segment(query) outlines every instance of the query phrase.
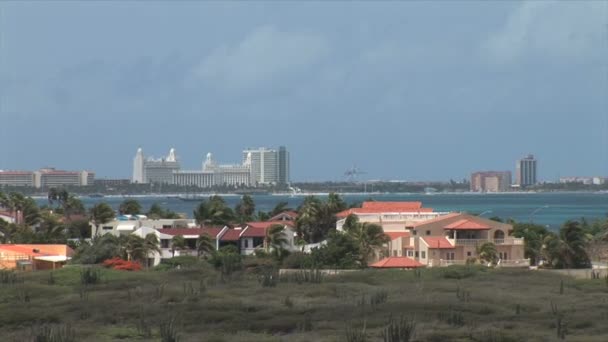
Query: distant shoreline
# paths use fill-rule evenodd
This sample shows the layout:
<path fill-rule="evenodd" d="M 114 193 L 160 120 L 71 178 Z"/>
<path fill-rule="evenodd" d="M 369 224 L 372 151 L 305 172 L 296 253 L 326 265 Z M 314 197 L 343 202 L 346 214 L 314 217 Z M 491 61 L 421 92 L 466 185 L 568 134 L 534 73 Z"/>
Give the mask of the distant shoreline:
<path fill-rule="evenodd" d="M 425 196 L 451 196 L 455 195 L 470 196 L 527 195 L 540 195 L 553 194 L 557 195 L 570 194 L 589 194 L 608 195 L 608 191 L 589 191 L 580 190 L 576 191 L 543 191 L 499 192 L 488 192 L 484 193 L 474 192 L 438 192 L 434 193 L 416 192 L 334 192 L 344 197 L 353 197 L 383 195 L 408 196 L 412 195 Z M 89 195 L 78 195 L 79 198 L 114 198 L 173 198 L 181 196 L 192 196 L 209 197 L 217 195 L 223 197 L 239 197 L 243 196 L 242 194 L 230 193 L 173 193 L 161 194 L 157 193 L 155 194 L 126 194 L 122 195 L 112 194 L 105 195 L 102 197 L 92 197 Z M 251 194 L 252 197 L 272 196 L 281 197 L 295 197 L 318 196 L 327 196 L 332 192 L 307 192 L 293 193 L 278 192 L 261 195 L 259 194 Z M 43 195 L 33 195 L 32 198 L 41 199 L 47 198 Z"/>

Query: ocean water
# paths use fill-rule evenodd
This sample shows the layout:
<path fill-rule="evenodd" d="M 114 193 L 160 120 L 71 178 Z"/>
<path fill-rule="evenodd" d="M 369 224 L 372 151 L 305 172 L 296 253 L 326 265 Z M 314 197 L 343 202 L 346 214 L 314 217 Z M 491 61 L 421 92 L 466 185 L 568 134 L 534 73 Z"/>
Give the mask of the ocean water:
<path fill-rule="evenodd" d="M 474 213 L 483 213 L 484 217 L 497 216 L 503 218 L 510 218 L 524 222 L 530 221 L 548 226 L 552 229 L 558 229 L 561 224 L 567 220 L 584 218 L 590 221 L 600 218 L 605 218 L 608 213 L 608 193 L 570 193 L 518 193 L 496 194 L 391 194 L 342 194 L 343 198 L 348 202 L 359 202 L 371 198 L 380 201 L 421 201 L 424 207 L 429 207 L 437 211 L 462 211 Z M 181 213 L 186 213 L 190 218 L 198 203 L 184 201 L 172 197 L 160 196 L 151 196 L 131 197 L 138 200 L 146 211 L 155 202 L 166 208 Z M 294 196 L 284 195 L 253 195 L 257 210 L 270 211 L 278 202 L 287 201 L 293 209 L 301 204 L 305 196 L 301 195 Z M 115 197 L 93 198 L 83 197 L 83 201 L 87 207 L 103 201 L 109 204 L 116 209 L 125 198 Z M 224 198 L 230 206 L 234 206 L 239 200 L 241 196 L 225 194 Z M 45 203 L 45 199 L 38 199 L 40 205 Z M 327 196 L 321 194 L 317 197 L 323 198 Z"/>

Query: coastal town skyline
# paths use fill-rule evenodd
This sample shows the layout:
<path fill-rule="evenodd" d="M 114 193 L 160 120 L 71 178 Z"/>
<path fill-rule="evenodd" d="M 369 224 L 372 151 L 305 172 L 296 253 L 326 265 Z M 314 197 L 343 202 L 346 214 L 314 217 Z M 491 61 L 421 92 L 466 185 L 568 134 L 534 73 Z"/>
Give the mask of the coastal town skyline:
<path fill-rule="evenodd" d="M 47 166 L 74 170 L 93 169 L 98 176 L 111 178 L 128 177 L 134 147 L 142 145 L 153 154 L 165 153 L 167 146 L 176 148 L 189 169 L 197 166 L 207 150 L 227 161 L 244 146 L 288 145 L 292 154 L 292 179 L 304 181 L 340 180 L 345 170 L 355 165 L 373 179 L 440 180 L 468 178 L 473 171 L 512 169 L 514 161 L 531 152 L 539 157 L 539 180 L 550 180 L 568 176 L 608 175 L 608 115 L 606 69 L 607 47 L 604 43 L 606 2 L 542 2 L 442 3 L 351 3 L 347 12 L 341 4 L 297 3 L 286 5 L 181 2 L 180 6 L 113 2 L 36 4 L 9 2 L 0 3 L 2 45 L 0 69 L 0 169 L 37 169 Z"/>

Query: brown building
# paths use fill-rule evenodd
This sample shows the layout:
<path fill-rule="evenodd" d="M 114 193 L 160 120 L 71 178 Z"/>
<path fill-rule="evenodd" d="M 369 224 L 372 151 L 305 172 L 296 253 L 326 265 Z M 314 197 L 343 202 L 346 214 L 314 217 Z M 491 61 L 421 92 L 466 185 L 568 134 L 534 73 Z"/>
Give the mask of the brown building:
<path fill-rule="evenodd" d="M 510 190 L 511 180 L 511 171 L 485 171 L 483 172 L 476 172 L 471 175 L 471 186 L 470 190 L 474 192 L 504 192 Z"/>

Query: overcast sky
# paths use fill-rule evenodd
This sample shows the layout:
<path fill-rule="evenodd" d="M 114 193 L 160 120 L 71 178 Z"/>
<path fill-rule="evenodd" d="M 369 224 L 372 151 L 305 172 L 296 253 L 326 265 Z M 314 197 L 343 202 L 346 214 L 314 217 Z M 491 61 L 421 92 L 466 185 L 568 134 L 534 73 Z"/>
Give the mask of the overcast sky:
<path fill-rule="evenodd" d="M 460 179 L 477 170 L 514 170 L 515 160 L 530 152 L 538 156 L 540 179 L 574 175 L 608 175 L 608 5 L 603 1 L 463 2 L 204 2 L 0 2 L 0 169 L 36 169 L 43 166 L 95 170 L 98 177 L 131 177 L 132 158 L 140 145 L 146 155 L 161 156 L 174 146 L 185 168 L 199 168 L 206 153 L 212 151 L 219 162 L 239 162 L 243 147 L 286 145 L 292 154 L 292 180 L 341 180 L 345 170 L 355 164 L 371 179 L 436 180 Z"/>

